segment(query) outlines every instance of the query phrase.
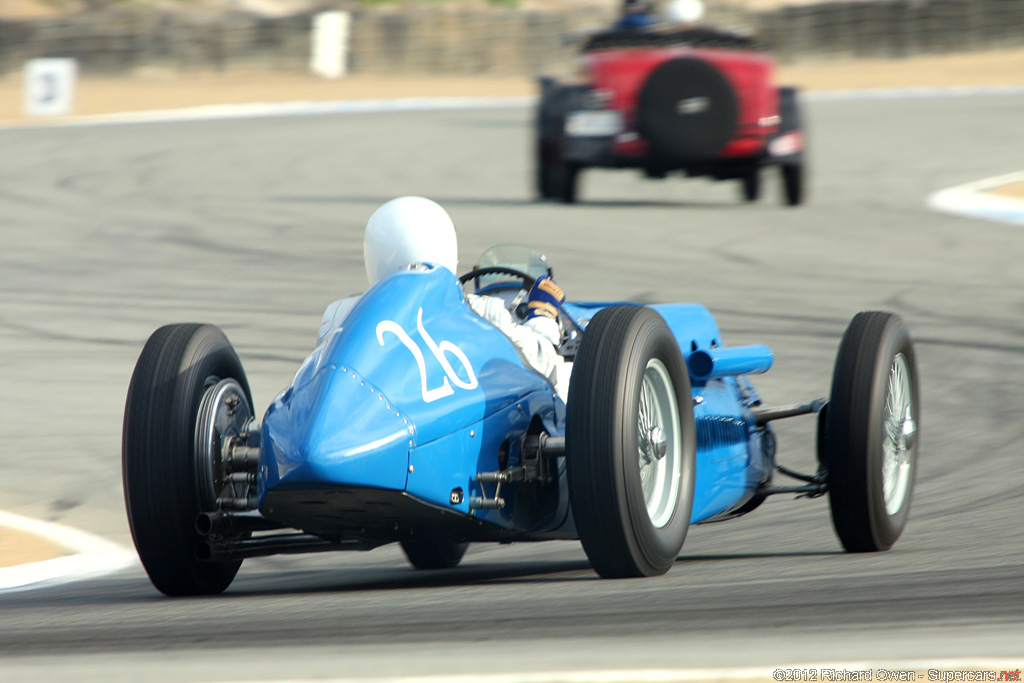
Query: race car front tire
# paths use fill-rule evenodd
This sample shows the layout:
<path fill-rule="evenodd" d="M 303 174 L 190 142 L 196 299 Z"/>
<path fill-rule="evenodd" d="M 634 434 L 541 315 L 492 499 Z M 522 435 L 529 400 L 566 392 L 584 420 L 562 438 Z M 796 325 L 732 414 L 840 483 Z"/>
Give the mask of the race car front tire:
<path fill-rule="evenodd" d="M 696 442 L 690 381 L 680 349 L 663 318 L 655 311 L 644 306 L 614 306 L 600 311 L 590 320 L 575 358 L 566 414 L 566 464 L 569 496 L 578 535 L 594 570 L 605 579 L 662 575 L 674 564 L 686 536 L 693 506 Z"/>
<path fill-rule="evenodd" d="M 205 399 L 218 391 L 228 399 L 235 423 L 251 417 L 251 394 L 241 362 L 223 332 L 212 325 L 178 324 L 161 327 L 150 336 L 138 360 L 128 390 L 122 436 L 122 466 L 124 494 L 130 528 L 140 559 L 156 589 L 170 596 L 217 594 L 228 588 L 242 562 L 202 562 L 196 559 L 196 546 L 202 540 L 195 527 L 198 514 L 216 510 L 214 477 L 201 470 L 210 450 L 198 441 L 202 429 L 197 429 Z M 210 425 L 210 433 L 216 432 L 216 425 Z"/>
<path fill-rule="evenodd" d="M 907 328 L 897 314 L 879 311 L 861 312 L 853 318 L 841 342 L 834 371 L 831 397 L 825 418 L 822 452 L 828 478 L 830 507 L 835 530 L 844 548 L 851 553 L 888 550 L 902 533 L 908 517 L 917 465 L 920 416 L 920 398 L 914 350 Z"/>

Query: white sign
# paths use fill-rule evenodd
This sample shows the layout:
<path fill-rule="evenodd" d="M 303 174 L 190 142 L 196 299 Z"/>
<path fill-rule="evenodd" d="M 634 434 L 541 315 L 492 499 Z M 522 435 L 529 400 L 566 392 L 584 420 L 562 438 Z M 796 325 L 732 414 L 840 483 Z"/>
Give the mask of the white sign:
<path fill-rule="evenodd" d="M 73 109 L 77 72 L 77 61 L 69 58 L 41 58 L 26 61 L 24 67 L 24 112 L 30 116 L 60 116 L 70 114 Z"/>
<path fill-rule="evenodd" d="M 337 79 L 347 74 L 351 21 L 351 13 L 340 11 L 321 12 L 314 17 L 311 40 L 311 54 L 310 67 L 312 72 L 325 78 Z"/>
<path fill-rule="evenodd" d="M 381 321 L 376 328 L 377 339 L 380 345 L 384 345 L 384 334 L 388 332 L 394 334 L 411 353 L 418 367 L 421 379 L 421 389 L 424 402 L 428 403 L 455 393 L 448 380 L 463 389 L 471 390 L 478 386 L 478 381 L 466 354 L 452 342 L 444 340 L 439 343 L 435 343 L 423 326 L 423 311 L 421 307 L 417 314 L 417 329 L 429 349 L 444 371 L 446 376 L 438 387 L 427 389 L 427 372 L 424 354 L 418 345 L 400 325 L 390 320 Z M 451 352 L 459 361 L 468 375 L 468 381 L 464 382 L 455 372 L 445 355 Z"/>

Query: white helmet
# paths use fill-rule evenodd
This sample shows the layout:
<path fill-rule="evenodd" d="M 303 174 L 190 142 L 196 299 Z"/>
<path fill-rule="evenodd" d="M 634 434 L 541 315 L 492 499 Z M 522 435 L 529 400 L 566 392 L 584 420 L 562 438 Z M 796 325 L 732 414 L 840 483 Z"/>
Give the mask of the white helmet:
<path fill-rule="evenodd" d="M 412 263 L 432 263 L 443 266 L 455 274 L 457 266 L 457 242 L 455 228 L 451 219 L 442 207 L 433 201 L 422 197 L 407 196 L 390 200 L 378 208 L 368 220 L 364 237 L 364 261 L 370 286 L 391 273 Z"/>
<path fill-rule="evenodd" d="M 681 24 L 693 24 L 702 20 L 705 12 L 703 3 L 699 0 L 671 0 L 665 8 L 665 18 L 668 23 Z"/>

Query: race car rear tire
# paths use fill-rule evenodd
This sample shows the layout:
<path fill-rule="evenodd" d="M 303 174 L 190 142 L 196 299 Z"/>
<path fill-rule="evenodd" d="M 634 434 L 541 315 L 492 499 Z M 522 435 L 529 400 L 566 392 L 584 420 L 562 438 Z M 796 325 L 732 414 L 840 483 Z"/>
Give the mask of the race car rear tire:
<path fill-rule="evenodd" d="M 566 204 L 576 203 L 578 197 L 579 175 L 583 167 L 580 163 L 566 159 L 565 123 L 568 113 L 585 108 L 584 101 L 590 86 L 582 85 L 569 85 L 559 88 L 557 103 L 557 116 L 559 143 L 557 147 L 559 154 L 552 159 L 548 170 L 552 192 L 552 198 Z"/>
<path fill-rule="evenodd" d="M 616 306 L 599 311 L 588 324 L 575 359 L 566 415 L 566 459 L 568 492 L 578 535 L 594 570 L 605 579 L 662 575 L 673 565 L 685 539 L 692 512 L 694 488 L 696 443 L 691 388 L 683 357 L 664 319 L 655 310 L 640 306 Z"/>
<path fill-rule="evenodd" d="M 919 391 L 914 349 L 907 329 L 900 317 L 887 311 L 862 312 L 853 318 L 841 342 L 834 371 L 831 398 L 825 420 L 823 452 L 828 475 L 830 505 L 834 528 L 844 548 L 851 553 L 888 550 L 903 531 L 908 517 L 917 465 L 918 426 L 920 419 Z"/>
<path fill-rule="evenodd" d="M 761 184 L 760 166 L 754 165 L 741 176 L 741 186 L 743 199 L 747 202 L 754 202 L 758 200 L 760 196 Z"/>
<path fill-rule="evenodd" d="M 550 80 L 542 80 L 542 92 L 536 120 L 536 149 L 535 168 L 537 192 L 541 199 L 550 199 L 573 204 L 577 198 L 578 177 L 581 166 L 565 160 L 565 122 L 567 113 L 571 110 L 582 107 L 582 100 L 589 87 L 578 85 L 560 85 Z"/>
<path fill-rule="evenodd" d="M 196 324 L 178 324 L 161 327 L 150 336 L 138 360 L 128 390 L 122 436 L 122 467 L 124 494 L 130 528 L 138 554 L 155 588 L 170 596 L 217 594 L 228 588 L 242 562 L 201 562 L 196 559 L 196 545 L 202 540 L 195 528 L 198 513 L 216 510 L 213 479 L 204 471 L 200 441 L 202 429 L 197 429 L 204 400 L 220 387 L 233 404 L 232 421 L 239 422 L 251 417 L 251 395 L 241 362 L 224 334 L 215 326 Z"/>
<path fill-rule="evenodd" d="M 710 63 L 691 57 L 681 57 L 664 62 L 653 70 L 641 88 L 637 105 L 638 129 L 642 136 L 649 141 L 657 155 L 677 161 L 701 161 L 715 158 L 724 146 L 736 135 L 739 118 L 739 102 L 730 82 L 720 70 Z"/>
<path fill-rule="evenodd" d="M 470 544 L 466 543 L 457 543 L 435 538 L 418 539 L 401 541 L 400 545 L 410 563 L 416 568 L 422 570 L 455 568 L 460 562 Z"/>
<path fill-rule="evenodd" d="M 794 155 L 781 162 L 780 167 L 782 179 L 783 201 L 788 206 L 797 206 L 804 202 L 805 193 L 805 159 L 806 131 L 803 130 L 802 121 L 796 89 L 792 87 L 780 87 L 778 91 L 780 123 L 780 134 L 800 133 L 801 149 Z"/>
<path fill-rule="evenodd" d="M 538 197 L 542 199 L 554 199 L 556 194 L 552 180 L 552 161 L 559 153 L 559 125 L 556 109 L 558 102 L 557 91 L 559 86 L 554 80 L 545 78 L 540 80 L 541 92 L 535 120 L 535 178 Z"/>
<path fill-rule="evenodd" d="M 568 162 L 563 162 L 557 170 L 555 177 L 555 186 L 557 189 L 557 199 L 566 204 L 576 203 L 578 195 L 578 182 L 579 174 L 581 169 L 579 165 Z"/>
<path fill-rule="evenodd" d="M 802 159 L 798 162 L 794 163 L 785 163 L 780 166 L 781 170 L 783 190 L 783 197 L 784 201 L 787 206 L 798 206 L 803 202 L 804 192 L 804 165 Z"/>

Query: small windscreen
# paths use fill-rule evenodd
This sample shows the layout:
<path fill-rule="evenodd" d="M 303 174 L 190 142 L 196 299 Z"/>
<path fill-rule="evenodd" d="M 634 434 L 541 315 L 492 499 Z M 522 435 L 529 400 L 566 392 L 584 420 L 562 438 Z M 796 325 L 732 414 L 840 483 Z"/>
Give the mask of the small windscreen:
<path fill-rule="evenodd" d="M 514 269 L 525 273 L 535 278 L 545 275 L 550 275 L 550 270 L 546 256 L 539 251 L 524 245 L 505 244 L 493 246 L 482 253 L 475 268 L 484 268 L 498 266 Z M 476 290 L 502 285 L 515 286 L 521 286 L 522 280 L 505 274 L 498 273 L 480 276 L 476 280 Z"/>

